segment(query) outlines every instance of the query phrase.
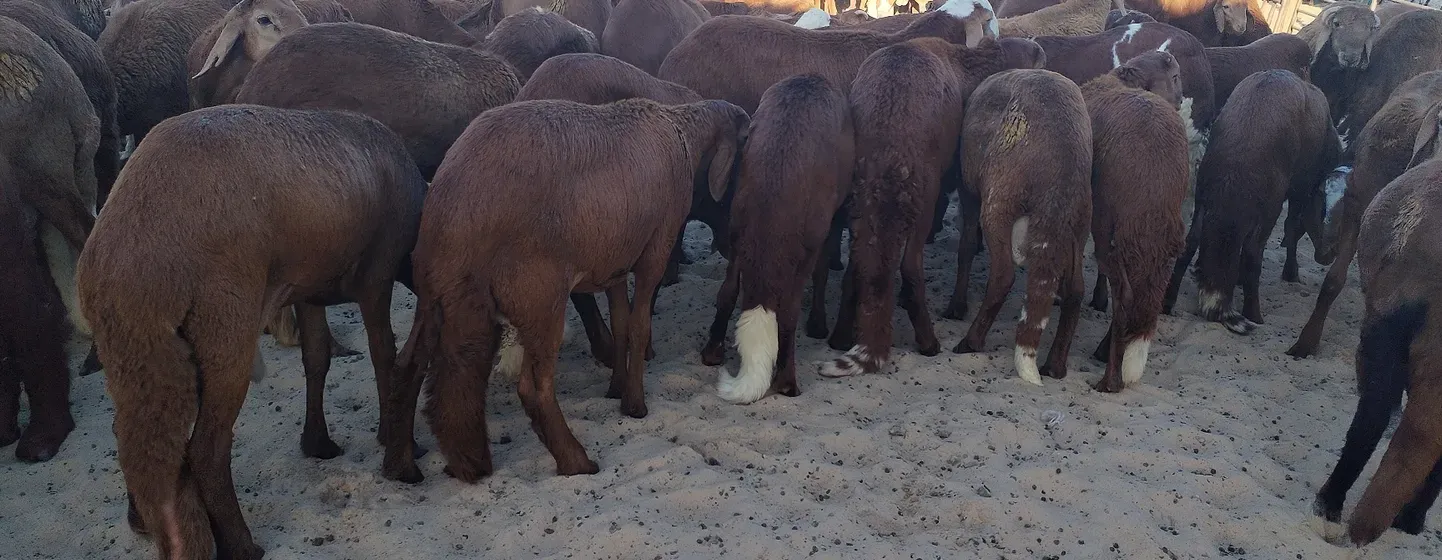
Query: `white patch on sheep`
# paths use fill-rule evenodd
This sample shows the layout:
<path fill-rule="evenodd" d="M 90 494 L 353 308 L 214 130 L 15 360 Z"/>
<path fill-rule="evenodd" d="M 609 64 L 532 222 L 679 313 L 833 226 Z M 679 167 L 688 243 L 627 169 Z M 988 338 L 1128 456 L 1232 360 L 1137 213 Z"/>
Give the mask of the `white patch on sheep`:
<path fill-rule="evenodd" d="M 1142 337 L 1134 340 L 1127 344 L 1121 364 L 1121 374 L 1124 382 L 1127 386 L 1137 382 L 1142 378 L 1149 354 L 1150 338 Z"/>
<path fill-rule="evenodd" d="M 1020 312 L 1017 322 L 1020 324 L 1024 324 L 1027 322 L 1028 316 L 1026 309 L 1023 307 Z"/>
<path fill-rule="evenodd" d="M 807 29 L 815 29 L 830 26 L 830 16 L 823 10 L 816 8 L 810 8 L 799 17 L 794 25 L 797 27 Z"/>
<path fill-rule="evenodd" d="M 986 0 L 949 0 L 938 9 L 938 10 L 949 14 L 959 19 L 964 19 L 972 14 L 978 5 L 990 11 L 992 5 Z"/>
<path fill-rule="evenodd" d="M 832 378 L 853 376 L 864 372 L 863 363 L 871 361 L 866 346 L 858 344 L 854 346 L 845 354 L 839 358 L 825 362 L 818 371 L 819 375 Z"/>
<path fill-rule="evenodd" d="M 1045 317 L 1040 320 L 1038 327 L 1038 330 L 1044 331 L 1047 327 L 1049 323 L 1049 317 Z"/>
<path fill-rule="evenodd" d="M 1324 222 L 1329 223 L 1334 219 L 1333 212 L 1345 193 L 1346 187 L 1346 179 L 1352 170 L 1351 166 L 1344 165 L 1338 167 L 1328 174 L 1324 181 L 1323 187 L 1325 198 L 1325 207 Z"/>
<path fill-rule="evenodd" d="M 1189 144 L 1189 159 L 1193 172 L 1194 178 L 1196 168 L 1205 153 L 1207 142 L 1207 136 L 1194 127 L 1193 114 L 1194 99 L 1189 97 L 1184 97 L 1178 109 L 1186 130 Z"/>
<path fill-rule="evenodd" d="M 1118 50 L 1118 46 L 1124 43 L 1129 43 L 1141 28 L 1141 23 L 1128 24 L 1127 29 L 1122 38 L 1113 44 L 1112 48 L 1113 68 L 1121 66 L 1122 62 L 1119 57 Z"/>
<path fill-rule="evenodd" d="M 493 377 L 508 381 L 517 378 L 523 364 L 524 348 L 519 342 L 517 330 L 503 316 L 499 321 L 502 332 L 498 353 L 500 357 L 499 362 L 493 371 Z"/>
<path fill-rule="evenodd" d="M 1201 315 L 1208 316 L 1215 314 L 1220 307 L 1222 298 L 1222 294 L 1218 292 L 1207 290 L 1203 290 L 1198 293 L 1199 310 Z"/>
<path fill-rule="evenodd" d="M 1162 52 L 1169 52 L 1168 49 L 1171 39 L 1172 38 L 1167 38 L 1155 51 Z"/>
<path fill-rule="evenodd" d="M 1344 151 L 1346 150 L 1349 144 L 1348 138 L 1339 131 L 1337 134 L 1340 145 L 1340 149 Z M 1341 124 L 1339 123 L 1338 129 L 1341 130 Z M 1342 121 L 1345 122 L 1346 118 L 1345 116 Z"/>
<path fill-rule="evenodd" d="M 1042 382 L 1037 363 L 1037 352 L 1035 348 L 1020 346 L 1016 346 L 1014 352 L 1015 361 L 1018 374 L 1024 381 L 1037 386 L 1041 386 Z"/>
<path fill-rule="evenodd" d="M 1018 266 L 1024 265 L 1026 261 L 1026 253 L 1025 249 L 1028 232 L 1029 217 L 1022 217 L 1013 224 L 1012 233 L 1012 254 L 1014 263 Z"/>
<path fill-rule="evenodd" d="M 765 396 L 770 387 L 779 350 L 779 327 L 775 311 L 756 306 L 743 312 L 737 321 L 736 336 L 738 351 L 741 357 L 741 367 L 738 375 L 732 376 L 723 367 L 719 373 L 717 389 L 719 397 L 731 403 L 744 404 L 755 402 Z"/>
<path fill-rule="evenodd" d="M 40 223 L 41 241 L 52 280 L 58 290 L 70 321 L 76 333 L 87 338 L 92 337 L 92 331 L 79 306 L 78 293 L 78 286 L 76 282 L 76 266 L 79 256 L 61 232 L 48 221 L 42 219 Z"/>

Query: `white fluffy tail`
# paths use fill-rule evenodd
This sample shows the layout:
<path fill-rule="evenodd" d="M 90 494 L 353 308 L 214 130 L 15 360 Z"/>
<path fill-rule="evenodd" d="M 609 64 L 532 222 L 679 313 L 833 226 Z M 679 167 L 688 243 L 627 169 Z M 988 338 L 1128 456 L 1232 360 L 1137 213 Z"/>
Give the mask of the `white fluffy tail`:
<path fill-rule="evenodd" d="M 1126 346 L 1121 366 L 1121 372 L 1123 380 L 1126 385 L 1131 385 L 1141 380 L 1149 356 L 1150 338 L 1142 337 L 1133 340 Z"/>
<path fill-rule="evenodd" d="M 501 338 L 498 351 L 499 361 L 493 372 L 493 378 L 498 378 L 504 381 L 511 381 L 516 379 L 521 368 L 524 354 L 524 347 L 519 343 L 516 329 L 507 321 L 503 319 L 500 321 L 501 333 Z"/>
<path fill-rule="evenodd" d="M 800 16 L 794 25 L 797 27 L 807 29 L 817 29 L 830 26 L 830 16 L 823 10 L 816 8 L 810 8 Z"/>
<path fill-rule="evenodd" d="M 73 326 L 76 333 L 88 338 L 92 336 L 91 328 L 79 307 L 76 277 L 76 264 L 79 255 L 73 249 L 61 232 L 47 221 L 41 220 L 40 232 L 45 253 L 45 258 L 53 280 L 58 290 L 69 320 Z"/>
<path fill-rule="evenodd" d="M 779 351 L 779 327 L 775 312 L 759 305 L 743 312 L 738 319 L 736 333 L 737 344 L 742 363 L 739 374 L 733 377 L 723 369 L 718 377 L 717 386 L 718 395 L 729 402 L 743 404 L 754 402 L 764 397 L 770 388 Z"/>

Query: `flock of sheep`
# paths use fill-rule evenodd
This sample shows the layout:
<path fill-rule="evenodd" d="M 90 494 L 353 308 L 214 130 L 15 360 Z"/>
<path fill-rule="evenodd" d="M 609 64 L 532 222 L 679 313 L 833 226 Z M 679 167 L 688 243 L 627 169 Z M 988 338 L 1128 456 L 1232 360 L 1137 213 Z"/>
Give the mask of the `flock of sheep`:
<path fill-rule="evenodd" d="M 83 374 L 104 369 L 115 408 L 114 429 L 135 531 L 153 533 L 161 558 L 261 558 L 240 510 L 230 472 L 232 429 L 250 383 L 264 374 L 256 339 L 265 330 L 300 348 L 307 382 L 302 452 L 319 459 L 339 456 L 322 412 L 329 357 L 349 351 L 331 340 L 324 306 L 358 303 L 375 370 L 386 478 L 419 483 L 413 422 L 421 389 L 429 389 L 425 413 L 452 476 L 471 483 L 493 472 L 483 404 L 491 373 L 515 379 L 523 406 L 563 475 L 598 472 L 564 420 L 553 386 L 567 300 L 580 313 L 595 358 L 613 369 L 609 393 L 630 417 L 646 416 L 644 379 L 656 290 L 676 281 L 686 221 L 705 221 L 728 265 L 701 361 L 721 365 L 734 307 L 740 372 L 717 380 L 719 396 L 736 404 L 799 393 L 794 347 L 808 281 L 812 295 L 804 332 L 843 352 L 818 372 L 832 377 L 881 372 L 890 360 L 894 308 L 907 310 L 921 355 L 939 354 L 921 256 L 955 193 L 961 242 L 948 320 L 967 317 L 970 269 L 984 242 L 990 270 L 983 299 L 955 352 L 980 352 L 1022 265 L 1028 282 L 1014 345 L 1016 374 L 1032 384 L 1064 376 L 1086 289 L 1082 266 L 1089 238 L 1099 270 L 1091 305 L 1112 312 L 1111 328 L 1092 355 L 1108 364 L 1095 389 L 1114 393 L 1142 379 L 1159 313 L 1169 312 L 1195 255 L 1200 315 L 1245 335 L 1262 323 L 1259 290 L 1263 246 L 1286 205 L 1284 281 L 1297 281 L 1297 241 L 1306 234 L 1329 271 L 1312 317 L 1289 354 L 1310 356 L 1356 254 L 1367 302 L 1358 355 L 1359 406 L 1337 468 L 1317 496 L 1315 511 L 1332 522 L 1407 391 L 1401 426 L 1349 524 L 1352 542 L 1366 545 L 1390 527 L 1417 533 L 1442 486 L 1442 375 L 1442 323 L 1429 320 L 1442 258 L 1442 139 L 1442 12 L 1395 4 L 1334 3 L 1298 34 L 1272 34 L 1249 3 L 1235 0 L 938 0 L 916 12 L 875 19 L 855 9 L 684 0 L 252 0 L 142 0 L 105 6 L 97 0 L 0 0 L 0 274 L 0 440 L 29 462 L 53 458 L 72 427 L 64 344 L 73 330 L 95 342 Z M 389 320 L 394 281 L 418 295 L 413 328 L 399 353 Z M 824 296 L 830 270 L 844 270 L 841 307 L 829 325 Z M 1056 303 L 1061 316 L 1050 352 L 1039 366 L 1038 345 Z M 18 426 L 20 389 L 29 397 L 29 425 Z M 607 293 L 609 327 L 592 294 Z"/>

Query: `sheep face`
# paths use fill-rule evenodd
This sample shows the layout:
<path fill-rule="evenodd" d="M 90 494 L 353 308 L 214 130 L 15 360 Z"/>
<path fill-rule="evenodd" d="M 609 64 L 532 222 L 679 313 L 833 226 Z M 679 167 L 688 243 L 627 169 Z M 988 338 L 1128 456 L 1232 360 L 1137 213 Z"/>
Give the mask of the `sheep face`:
<path fill-rule="evenodd" d="M 1001 57 L 1004 63 L 1004 67 L 1010 69 L 1044 69 L 1047 62 L 1046 54 L 1040 45 L 1031 39 L 1017 38 L 1004 38 L 997 41 L 1002 51 Z"/>
<path fill-rule="evenodd" d="M 1249 18 L 1247 0 L 1224 0 L 1213 4 L 1213 11 L 1218 31 L 1224 35 L 1243 35 L 1247 30 Z"/>
<path fill-rule="evenodd" d="M 966 34 L 966 47 L 971 48 L 976 48 L 983 38 L 997 38 L 999 34 L 999 25 L 994 15 L 994 11 L 991 4 L 988 0 L 948 0 L 936 9 L 949 14 L 963 21 Z"/>
<path fill-rule="evenodd" d="M 285 35 L 308 24 L 305 17 L 291 0 L 242 0 L 227 13 L 221 24 L 222 29 L 202 68 L 192 79 L 204 75 L 223 63 L 237 44 L 243 42 L 244 54 L 253 61 L 259 60 L 275 46 Z"/>
<path fill-rule="evenodd" d="M 1340 66 L 1348 69 L 1365 70 L 1369 63 L 1371 49 L 1380 28 L 1380 20 L 1374 12 L 1361 5 L 1340 5 L 1327 9 L 1320 19 L 1307 27 L 1317 26 L 1308 33 L 1299 32 L 1299 36 L 1307 37 L 1312 47 L 1314 57 L 1318 56 L 1325 47 L 1330 44 Z"/>
<path fill-rule="evenodd" d="M 1180 109 L 1183 95 L 1179 65 L 1174 57 L 1167 52 L 1153 51 L 1134 57 L 1112 71 L 1122 83 L 1128 86 L 1149 91 L 1159 96 L 1174 107 Z"/>

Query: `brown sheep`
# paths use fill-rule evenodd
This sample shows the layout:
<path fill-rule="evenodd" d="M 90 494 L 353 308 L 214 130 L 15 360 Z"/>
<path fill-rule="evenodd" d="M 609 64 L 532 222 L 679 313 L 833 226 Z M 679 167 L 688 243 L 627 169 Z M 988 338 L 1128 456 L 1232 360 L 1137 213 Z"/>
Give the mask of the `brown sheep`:
<path fill-rule="evenodd" d="M 728 264 L 725 279 L 718 292 L 716 314 L 701 354 L 703 363 L 717 367 L 724 362 L 726 331 L 740 291 L 742 312 L 737 322 L 736 341 L 742 364 L 736 377 L 721 370 L 716 387 L 720 398 L 735 403 L 753 403 L 772 391 L 791 397 L 800 395 L 795 368 L 795 340 L 806 280 L 812 278 L 812 318 L 821 313 L 820 324 L 824 326 L 825 287 L 829 271 L 824 255 L 834 219 L 848 194 L 854 157 L 851 112 L 846 95 L 819 75 L 801 75 L 785 79 L 764 92 L 739 164 L 731 205 Z"/>
<path fill-rule="evenodd" d="M 589 31 L 597 38 L 602 38 L 613 7 L 610 0 L 495 0 L 491 3 L 490 22 L 497 23 L 509 16 L 530 8 L 537 7 L 562 15 L 568 20 Z"/>
<path fill-rule="evenodd" d="M 74 427 L 68 401 L 70 382 L 64 346 L 70 332 L 65 322 L 65 307 L 47 270 L 36 234 L 36 223 L 14 184 L 0 184 L 0 284 L 6 289 L 0 297 L 0 341 L 0 448 L 18 442 L 15 457 L 26 462 L 45 461 L 53 457 Z M 22 433 L 18 420 L 22 385 L 30 407 L 29 424 Z"/>
<path fill-rule="evenodd" d="M 1313 240 L 1326 261 L 1332 262 L 1318 295 L 1316 304 L 1297 341 L 1286 353 L 1295 357 L 1305 357 L 1316 353 L 1330 308 L 1346 283 L 1348 269 L 1357 251 L 1357 236 L 1364 212 L 1379 191 L 1408 168 L 1413 159 L 1412 142 L 1428 117 L 1435 115 L 1442 98 L 1442 70 L 1422 73 L 1400 86 L 1358 136 L 1355 166 L 1337 170 L 1344 173 L 1343 180 L 1327 182 L 1326 224 L 1323 238 Z"/>
<path fill-rule="evenodd" d="M 1042 49 L 1030 40 L 1011 38 L 998 41 L 985 40 L 974 50 L 939 39 L 919 39 L 877 50 L 859 69 L 850 98 L 856 130 L 857 162 L 852 186 L 851 227 L 853 234 L 850 268 L 847 272 L 837 324 L 828 344 L 846 354 L 822 365 L 821 376 L 836 377 L 879 372 L 889 361 L 892 343 L 892 316 L 897 300 L 891 279 L 899 267 L 902 279 L 900 300 L 914 327 L 919 354 L 932 357 L 940 352 L 926 297 L 926 282 L 923 269 L 923 249 L 943 187 L 943 178 L 954 173 L 966 99 L 983 79 L 1009 68 L 1038 68 L 1046 64 Z"/>
<path fill-rule="evenodd" d="M 189 49 L 202 32 L 225 15 L 231 4 L 223 0 L 140 0 L 115 11 L 97 43 L 114 78 L 117 92 L 117 124 L 121 137 L 133 135 L 137 145 L 150 129 L 164 119 L 183 113 L 190 108 L 186 59 Z"/>
<path fill-rule="evenodd" d="M 847 92 L 859 68 L 868 55 L 883 47 L 919 37 L 938 37 L 974 48 L 985 37 L 995 37 L 996 29 L 988 0 L 948 0 L 947 4 L 935 11 L 921 16 L 904 30 L 890 35 L 852 29 L 820 30 L 802 29 L 779 21 L 743 16 L 721 16 L 712 18 L 694 31 L 667 56 L 656 76 L 687 87 L 708 99 L 723 99 L 754 113 L 765 89 L 791 75 L 815 72 Z"/>
<path fill-rule="evenodd" d="M 1231 47 L 1206 47 L 1205 53 L 1211 69 L 1215 98 L 1215 107 L 1222 107 L 1238 83 L 1255 72 L 1273 69 L 1289 70 L 1304 80 L 1309 79 L 1312 55 L 1307 42 L 1291 34 L 1271 34 L 1245 46 Z"/>
<path fill-rule="evenodd" d="M 94 161 L 100 136 L 100 123 L 79 79 L 63 59 L 44 40 L 16 21 L 0 16 L 0 122 L 6 123 L 0 138 L 0 183 L 19 186 L 20 201 L 39 212 L 40 233 L 50 271 L 76 331 L 88 336 L 91 330 L 78 309 L 73 266 L 85 244 L 95 219 L 96 183 Z"/>
<path fill-rule="evenodd" d="M 1127 9 L 1113 10 L 1108 14 L 1104 29 L 1109 30 L 1117 27 L 1141 23 L 1156 22 L 1155 18 L 1143 12 Z"/>
<path fill-rule="evenodd" d="M 999 34 L 1004 37 L 1070 36 L 1091 35 L 1102 32 L 1109 13 L 1114 9 L 1122 9 L 1122 0 L 1068 0 L 1024 15 L 1001 19 Z"/>
<path fill-rule="evenodd" d="M 997 5 L 997 18 L 1007 18 L 1019 16 L 1035 12 L 1042 9 L 1062 3 L 1062 0 L 1010 0 Z"/>
<path fill-rule="evenodd" d="M 521 11 L 502 19 L 482 42 L 482 49 L 502 58 L 513 67 L 519 80 L 524 83 L 545 60 L 557 55 L 571 53 L 589 53 L 597 51 L 599 47 L 597 39 L 591 32 L 571 22 L 557 13 L 543 11 L 538 8 Z"/>
<path fill-rule="evenodd" d="M 1190 170 L 1186 132 L 1176 109 L 1180 101 L 1180 69 L 1172 55 L 1155 51 L 1136 58 L 1082 86 L 1093 133 L 1092 212 L 1091 228 L 1098 267 L 1097 298 L 1104 302 L 1109 279 L 1115 302 L 1110 329 L 1092 356 L 1107 364 L 1104 376 L 1093 386 L 1100 392 L 1118 392 L 1142 378 L 1173 263 L 1184 247 L 1184 229 L 1180 209 L 1187 192 Z"/>
<path fill-rule="evenodd" d="M 1343 116 L 1346 99 L 1353 81 L 1369 64 L 1373 46 L 1380 27 L 1380 19 L 1365 5 L 1347 2 L 1338 2 L 1323 9 L 1313 21 L 1298 31 L 1297 36 L 1307 42 L 1312 51 L 1311 81 L 1321 89 L 1328 98 L 1330 111 L 1334 119 Z"/>
<path fill-rule="evenodd" d="M 578 53 L 557 56 L 542 63 L 516 96 L 515 101 L 550 99 L 568 100 L 591 105 L 599 105 L 632 98 L 643 98 L 670 105 L 691 103 L 702 100 L 700 96 L 685 87 L 656 78 L 621 60 L 600 54 Z"/>
<path fill-rule="evenodd" d="M 1085 288 L 1081 270 L 1091 215 L 1091 170 L 1093 157 L 1090 120 L 1080 88 L 1062 75 L 1044 70 L 1015 70 L 997 74 L 981 84 L 968 101 L 962 140 L 964 178 L 962 196 L 963 224 L 981 224 L 991 263 L 986 294 L 965 338 L 955 348 L 956 353 L 982 352 L 986 337 L 1014 282 L 1015 266 L 1027 265 L 1026 300 L 1016 330 L 1015 363 L 1021 379 L 1040 386 L 1042 374 L 1060 379 L 1067 375 L 1068 353 L 1079 318 Z M 1035 356 L 1056 294 L 1062 295 L 1061 319 L 1045 366 L 1038 370 Z M 968 278 L 977 243 L 977 227 L 964 227 L 958 278 Z M 964 288 L 957 289 L 964 301 Z"/>
<path fill-rule="evenodd" d="M 70 24 L 77 30 L 93 40 L 99 37 L 106 24 L 105 4 L 100 0 L 31 0 Z"/>
<path fill-rule="evenodd" d="M 1143 53 L 1158 50 L 1172 54 L 1180 66 L 1183 85 L 1182 115 L 1187 127 L 1193 165 L 1200 161 L 1207 142 L 1206 133 L 1219 108 L 1215 104 L 1215 90 L 1204 46 L 1190 34 L 1169 25 L 1157 23 L 1138 23 L 1107 30 L 1097 35 L 1078 37 L 1039 37 L 1035 40 L 1046 50 L 1048 59 L 1047 69 L 1063 74 L 1080 85 L 1119 66 L 1125 61 Z"/>
<path fill-rule="evenodd" d="M 428 0 L 447 19 L 454 22 L 473 12 L 476 8 L 469 3 L 458 0 Z"/>
<path fill-rule="evenodd" d="M 1343 138 L 1344 161 L 1351 161 L 1355 151 L 1352 144 L 1358 134 L 1386 102 L 1396 88 L 1416 75 L 1433 70 L 1442 69 L 1442 10 L 1417 10 L 1397 17 L 1379 31 L 1371 52 L 1376 53 L 1364 70 L 1360 72 L 1346 94 L 1342 113 L 1336 117 L 1337 127 Z"/>
<path fill-rule="evenodd" d="M 1377 3 L 1374 11 L 1378 19 L 1379 26 L 1384 25 L 1398 16 L 1412 11 L 1421 10 L 1426 8 L 1417 4 L 1397 2 L 1384 0 Z"/>
<path fill-rule="evenodd" d="M 859 9 L 848 9 L 830 16 L 829 20 L 832 27 L 847 27 L 859 25 L 877 19 L 864 11 Z"/>
<path fill-rule="evenodd" d="M 1190 33 L 1207 47 L 1238 46 L 1248 44 L 1271 33 L 1257 0 L 1125 0 L 1128 8 L 1146 13 L 1159 22 L 1168 24 Z"/>
<path fill-rule="evenodd" d="M 748 15 L 768 17 L 780 15 L 798 14 L 812 7 L 812 3 L 806 0 L 780 0 L 775 2 L 766 0 L 732 1 L 700 0 L 701 6 L 713 16 L 730 15 Z"/>
<path fill-rule="evenodd" d="M 95 42 L 54 14 L 28 0 L 0 0 L 0 16 L 8 17 L 23 25 L 48 43 L 64 59 L 80 81 L 100 122 L 100 135 L 95 154 L 96 196 L 97 205 L 102 205 L 118 173 L 120 140 L 116 126 L 116 92 L 114 80 Z"/>
<path fill-rule="evenodd" d="M 283 306 L 302 303 L 303 360 L 307 377 L 307 418 L 303 440 L 308 452 L 340 453 L 327 435 L 320 401 L 326 380 L 325 305 L 354 301 L 361 305 L 381 400 L 386 400 L 395 351 L 389 316 L 393 279 L 415 240 L 425 184 L 396 134 L 370 118 L 343 112 L 298 111 L 231 104 L 196 111 L 164 121 L 135 152 L 79 263 L 82 306 L 95 327 L 100 357 L 107 367 L 107 389 L 115 405 L 114 429 L 120 463 L 141 530 L 154 531 L 163 558 L 211 558 L 212 548 L 223 558 L 259 559 L 264 552 L 254 543 L 239 506 L 230 472 L 232 429 L 252 380 L 263 373 L 256 341 L 262 325 Z M 233 165 L 238 153 L 253 165 Z"/>
<path fill-rule="evenodd" d="M 431 178 L 449 147 L 477 114 L 512 101 L 520 85 L 511 67 L 496 56 L 461 47 L 425 41 L 407 35 L 357 23 L 327 23 L 306 26 L 282 39 L 267 56 L 255 64 L 237 95 L 237 102 L 290 108 L 352 110 L 374 117 L 400 134 L 424 175 Z"/>
<path fill-rule="evenodd" d="M 241 0 L 219 21 L 206 30 L 191 46 L 187 56 L 187 71 L 192 109 L 234 102 L 236 94 L 252 66 L 266 54 L 285 36 L 311 23 L 352 21 L 349 12 L 335 0 Z"/>
<path fill-rule="evenodd" d="M 1262 264 L 1262 252 L 1285 203 L 1289 206 L 1283 245 L 1288 249 L 1282 277 L 1286 281 L 1297 282 L 1296 245 L 1304 230 L 1315 239 L 1321 237 L 1319 220 L 1309 219 L 1310 213 L 1323 211 L 1322 179 L 1336 164 L 1341 149 L 1328 113 L 1325 96 L 1317 88 L 1286 70 L 1269 70 L 1253 74 L 1238 85 L 1213 126 L 1211 144 L 1197 172 L 1196 204 L 1185 252 L 1176 262 L 1164 307 L 1170 312 L 1186 268 L 1200 246 L 1198 289 L 1200 314 L 1207 320 L 1220 322 L 1237 334 L 1248 334 L 1262 321 L 1259 288 Z M 1232 309 L 1232 293 L 1240 284 L 1245 298 L 1241 315 Z"/>
<path fill-rule="evenodd" d="M 1435 369 L 1442 344 L 1438 339 L 1438 318 L 1431 300 L 1439 296 L 1436 273 L 1442 261 L 1437 252 L 1442 243 L 1442 225 L 1438 221 L 1438 200 L 1442 200 L 1442 159 L 1433 158 L 1404 173 L 1380 192 L 1365 212 L 1358 238 L 1359 265 L 1366 308 L 1356 358 L 1358 403 L 1337 465 L 1317 494 L 1313 512 L 1329 521 L 1340 521 L 1346 495 L 1372 456 L 1404 394 L 1408 397 L 1399 424 L 1378 467 L 1348 522 L 1347 540 L 1358 547 L 1373 542 L 1390 527 L 1416 536 L 1426 529 L 1426 514 L 1442 490 L 1442 433 L 1437 426 L 1440 387 Z M 1419 160 L 1434 153 L 1421 147 L 1428 140 L 1418 137 Z"/>
<path fill-rule="evenodd" d="M 470 484 L 493 472 L 484 412 L 489 374 L 502 326 L 516 329 L 515 344 L 501 348 L 501 374 L 519 374 L 519 396 L 535 430 L 556 461 L 558 475 L 593 474 L 599 470 L 567 426 L 554 394 L 555 361 L 562 339 L 564 305 L 569 293 L 607 291 L 615 334 L 612 383 L 607 396 L 620 397 L 624 415 L 645 417 L 643 353 L 651 338 L 651 301 L 691 202 L 693 184 L 703 183 L 715 200 L 724 196 L 749 123 L 745 111 L 719 100 L 669 107 L 647 100 L 628 100 L 597 107 L 553 99 L 516 103 L 488 111 L 471 123 L 436 175 L 413 258 L 418 299 L 414 324 L 401 358 L 402 375 L 393 397 L 384 475 L 410 483 L 423 479 L 409 449 L 416 397 L 422 377 L 431 377 L 427 414 L 451 476 Z M 635 275 L 635 297 L 628 303 L 628 272 Z"/>
<path fill-rule="evenodd" d="M 381 27 L 437 43 L 446 43 L 463 47 L 473 45 L 478 39 L 465 31 L 446 17 L 442 11 L 426 0 L 336 0 L 348 10 L 355 22 Z"/>
<path fill-rule="evenodd" d="M 617 4 L 607 22 L 603 36 L 601 53 L 626 61 L 652 75 L 656 75 L 667 54 L 690 33 L 711 17 L 697 0 L 624 0 Z"/>

